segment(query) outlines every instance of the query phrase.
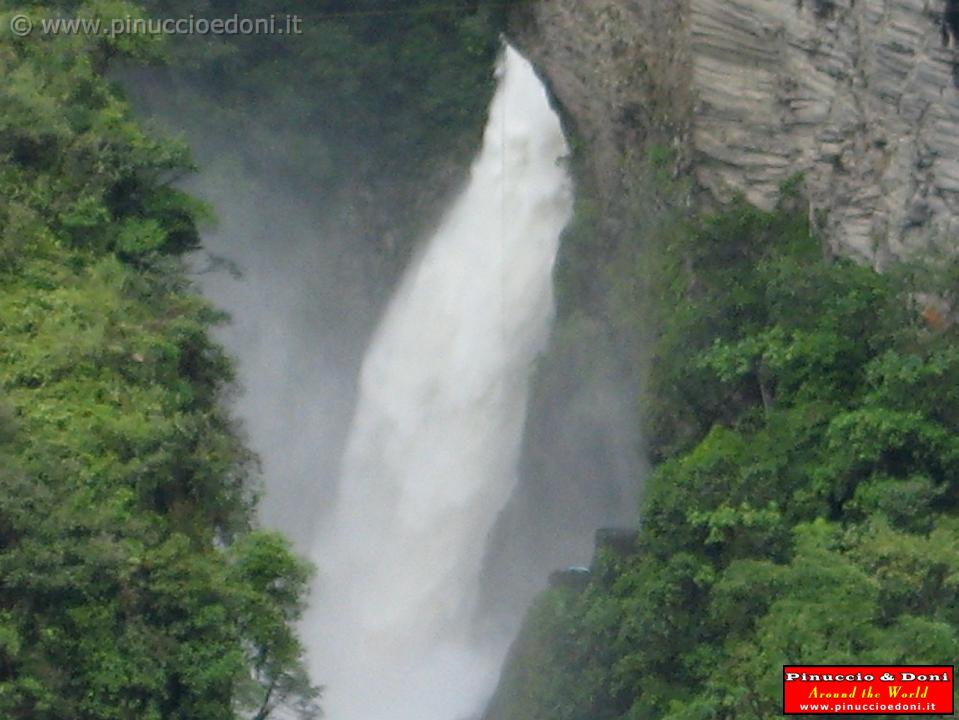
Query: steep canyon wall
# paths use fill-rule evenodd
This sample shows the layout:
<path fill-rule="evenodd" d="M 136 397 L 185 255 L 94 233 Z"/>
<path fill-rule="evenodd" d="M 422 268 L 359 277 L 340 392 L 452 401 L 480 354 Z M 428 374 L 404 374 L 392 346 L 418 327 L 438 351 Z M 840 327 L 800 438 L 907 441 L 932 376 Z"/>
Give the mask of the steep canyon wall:
<path fill-rule="evenodd" d="M 814 214 L 834 250 L 880 266 L 935 242 L 948 242 L 959 226 L 959 92 L 956 88 L 959 11 L 951 0 L 784 0 L 545 0 L 519 4 L 513 12 L 510 37 L 538 66 L 579 137 L 589 145 L 588 174 L 606 200 L 614 205 L 625 193 L 630 158 L 651 143 L 676 147 L 681 171 L 690 170 L 706 200 L 724 201 L 738 192 L 762 208 L 774 205 L 781 183 L 801 171 Z"/>

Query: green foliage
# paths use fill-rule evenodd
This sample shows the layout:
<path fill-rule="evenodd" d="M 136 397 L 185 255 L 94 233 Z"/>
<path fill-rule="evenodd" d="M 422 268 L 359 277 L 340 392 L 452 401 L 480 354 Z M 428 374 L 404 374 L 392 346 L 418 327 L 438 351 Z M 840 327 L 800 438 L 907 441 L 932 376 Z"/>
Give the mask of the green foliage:
<path fill-rule="evenodd" d="M 645 233 L 641 252 L 624 250 L 638 260 L 611 265 L 604 306 L 612 309 L 613 327 L 627 328 L 651 321 L 656 331 L 640 360 L 649 369 L 641 400 L 651 450 L 658 463 L 645 488 L 638 553 L 625 559 L 597 558 L 591 585 L 581 593 L 554 590 L 539 600 L 515 650 L 489 719 L 761 720 L 781 713 L 781 665 L 808 663 L 950 663 L 959 651 L 957 580 L 959 441 L 956 434 L 959 330 L 924 318 L 920 299 L 956 270 L 949 264 L 881 275 L 843 259 L 825 259 L 795 198 L 787 195 L 777 210 L 765 213 L 740 201 L 706 217 L 672 215 Z"/>
<path fill-rule="evenodd" d="M 184 146 L 151 138 L 133 119 L 121 94 L 103 76 L 107 58 L 153 59 L 158 48 L 152 38 L 37 34 L 28 38 L 0 40 L 0 233 L 0 521 L 0 716 L 12 720 L 169 720 L 230 720 L 256 712 L 262 720 L 281 705 L 298 709 L 300 717 L 316 717 L 316 694 L 302 671 L 300 646 L 293 631 L 310 574 L 280 537 L 251 528 L 254 460 L 243 446 L 222 403 L 233 374 L 230 363 L 208 333 L 222 318 L 190 289 L 177 256 L 198 243 L 196 223 L 206 210 L 168 184 L 191 168 Z M 138 8 L 119 2 L 79 3 L 78 15 L 137 15 Z M 39 18 L 52 10 L 37 7 L 29 12 Z M 3 4 L 5 26 L 12 6 Z"/>

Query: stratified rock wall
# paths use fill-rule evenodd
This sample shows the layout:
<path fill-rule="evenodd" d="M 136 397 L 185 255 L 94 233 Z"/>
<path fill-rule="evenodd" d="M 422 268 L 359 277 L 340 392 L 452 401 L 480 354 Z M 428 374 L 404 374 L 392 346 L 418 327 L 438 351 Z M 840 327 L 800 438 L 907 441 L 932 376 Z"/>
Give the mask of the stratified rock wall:
<path fill-rule="evenodd" d="M 658 0 L 519 0 L 512 17 L 509 39 L 532 60 L 559 104 L 565 121 L 573 126 L 578 140 L 587 143 L 588 180 L 598 184 L 601 197 L 615 203 L 631 156 L 650 142 L 679 144 L 685 137 L 685 128 L 692 111 L 687 91 L 691 80 L 684 2 L 662 2 Z"/>
<path fill-rule="evenodd" d="M 783 182 L 802 171 L 812 207 L 835 250 L 879 265 L 940 240 L 952 245 L 959 226 L 959 96 L 956 79 L 959 3 L 949 0 L 540 0 L 517 5 L 511 39 L 535 62 L 581 137 L 590 145 L 590 172 L 604 195 L 612 198 L 624 191 L 626 160 L 647 142 L 672 143 L 707 195 L 721 201 L 740 191 L 762 208 L 773 205 Z"/>

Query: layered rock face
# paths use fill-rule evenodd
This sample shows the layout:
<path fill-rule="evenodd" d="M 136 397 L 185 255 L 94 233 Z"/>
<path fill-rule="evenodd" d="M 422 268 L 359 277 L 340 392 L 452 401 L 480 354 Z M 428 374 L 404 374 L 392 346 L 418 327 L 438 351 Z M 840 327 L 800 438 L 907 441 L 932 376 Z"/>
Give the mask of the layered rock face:
<path fill-rule="evenodd" d="M 834 249 L 880 266 L 938 241 L 954 247 L 959 223 L 959 92 L 956 88 L 959 35 L 959 2 L 953 0 L 550 0 L 520 3 L 512 19 L 512 40 L 539 68 L 578 134 L 590 145 L 590 172 L 603 194 L 610 198 L 624 193 L 630 157 L 648 143 L 673 144 L 703 192 L 721 202 L 740 192 L 761 208 L 774 205 L 783 181 L 802 171 L 813 210 Z"/>

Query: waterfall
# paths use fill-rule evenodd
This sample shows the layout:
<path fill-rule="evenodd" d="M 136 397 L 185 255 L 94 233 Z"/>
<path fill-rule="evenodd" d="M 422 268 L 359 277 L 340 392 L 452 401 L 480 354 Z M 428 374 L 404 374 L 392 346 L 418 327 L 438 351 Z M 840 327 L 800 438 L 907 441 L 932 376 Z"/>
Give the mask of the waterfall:
<path fill-rule="evenodd" d="M 498 67 L 498 83 L 482 145 L 467 184 L 402 281 L 377 330 L 363 362 L 358 403 L 342 465 L 338 494 L 324 527 L 318 528 L 312 556 L 319 574 L 304 630 L 314 678 L 328 687 L 323 700 L 328 720 L 457 720 L 475 715 L 494 686 L 507 639 L 476 636 L 472 622 L 486 538 L 514 486 L 531 366 L 546 341 L 553 310 L 551 276 L 560 234 L 571 215 L 571 184 L 561 159 L 568 151 L 558 119 L 529 63 L 508 47 Z"/>

